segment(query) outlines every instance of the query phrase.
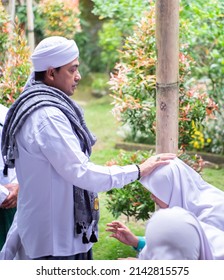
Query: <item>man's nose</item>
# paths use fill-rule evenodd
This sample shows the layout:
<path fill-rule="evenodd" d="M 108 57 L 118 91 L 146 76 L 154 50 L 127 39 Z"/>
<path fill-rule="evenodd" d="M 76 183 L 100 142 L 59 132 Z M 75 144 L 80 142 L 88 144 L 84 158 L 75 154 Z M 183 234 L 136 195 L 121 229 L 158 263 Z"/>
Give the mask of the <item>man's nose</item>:
<path fill-rule="evenodd" d="M 74 79 L 75 80 L 81 80 L 81 75 L 79 71 L 77 71 L 75 76 Z"/>

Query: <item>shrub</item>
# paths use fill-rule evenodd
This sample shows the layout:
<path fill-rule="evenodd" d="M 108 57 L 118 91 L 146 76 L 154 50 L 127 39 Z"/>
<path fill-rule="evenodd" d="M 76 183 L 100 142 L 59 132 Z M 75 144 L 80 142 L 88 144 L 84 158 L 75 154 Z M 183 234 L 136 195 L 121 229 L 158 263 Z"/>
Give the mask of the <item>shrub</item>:
<path fill-rule="evenodd" d="M 1 104 L 8 106 L 19 96 L 22 91 L 25 84 L 29 75 L 31 67 L 30 55 L 30 51 L 23 31 L 21 30 L 17 18 L 14 24 L 10 23 L 9 17 L 7 15 L 4 9 L 0 9 L 0 17 L 4 32 L 5 33 L 0 36 L 4 36 L 4 44 L 2 47 L 1 59 L 0 92 L 0 100 Z"/>
<path fill-rule="evenodd" d="M 121 49 L 124 42 L 124 39 L 132 33 L 134 24 L 139 21 L 144 10 L 150 5 L 148 0 L 131 0 L 133 1 L 125 0 L 114 1 L 108 0 L 93 0 L 94 7 L 92 12 L 99 17 L 100 20 L 102 20 L 102 29 L 98 32 L 99 40 L 99 45 L 101 49 L 101 57 L 102 63 L 104 63 L 106 67 L 106 71 L 110 72 L 114 67 L 115 64 L 118 60 L 118 54 L 117 49 Z"/>
<path fill-rule="evenodd" d="M 40 0 L 38 7 L 38 11 L 44 21 L 44 36 L 63 36 L 67 38 L 73 39 L 76 33 L 80 31 L 79 11 L 78 7 L 79 1 L 61 0 L 53 0 L 55 1 L 47 0 Z"/>
<path fill-rule="evenodd" d="M 183 33 L 186 37 L 186 42 L 188 42 L 188 49 L 195 62 L 194 68 L 192 68 L 192 76 L 196 81 L 201 80 L 206 86 L 206 90 L 208 93 L 218 105 L 220 109 L 215 119 L 214 119 L 205 125 L 202 130 L 205 140 L 205 145 L 204 150 L 214 153 L 224 154 L 224 133 L 222 128 L 224 120 L 223 108 L 224 102 L 224 82 L 223 78 L 224 70 L 224 47 L 223 49 L 224 41 L 224 35 L 223 31 L 224 27 L 224 22 L 223 18 L 224 12 L 223 0 L 212 0 L 206 2 L 202 0 L 183 0 L 181 4 L 183 7 L 179 16 L 188 28 L 187 32 Z M 208 143 L 209 139 L 211 139 L 211 143 Z"/>
<path fill-rule="evenodd" d="M 7 47 L 8 40 L 9 34 L 9 29 L 10 21 L 9 17 L 5 11 L 4 7 L 2 4 L 2 2 L 0 2 L 0 43 L 0 67 L 6 58 L 4 54 L 5 54 L 5 50 Z"/>
<path fill-rule="evenodd" d="M 111 190 L 106 193 L 108 197 L 107 202 L 107 208 L 112 214 L 116 219 L 123 213 L 127 218 L 131 217 L 135 217 L 136 220 L 146 220 L 150 217 L 150 213 L 154 211 L 154 202 L 151 200 L 149 191 L 144 188 L 137 180 L 121 189 L 115 189 Z M 123 165 L 130 164 L 130 162 L 135 163 L 139 163 L 149 157 L 152 152 L 138 151 L 139 152 L 131 153 L 121 152 L 117 159 L 112 160 L 106 164 L 109 165 Z"/>
<path fill-rule="evenodd" d="M 140 137 L 142 141 L 145 137 L 145 142 L 149 139 L 155 139 L 156 117 L 156 90 L 155 86 L 156 82 L 155 72 L 156 62 L 155 29 L 155 9 L 152 5 L 150 11 L 146 12 L 141 22 L 135 28 L 133 35 L 127 38 L 120 56 L 120 62 L 115 67 L 115 71 L 111 74 L 111 78 L 109 83 L 111 87 L 114 107 L 113 112 L 115 116 L 122 124 L 130 127 L 133 142 L 138 141 Z M 192 120 L 196 127 L 204 125 L 206 120 L 214 116 L 214 112 L 218 109 L 217 105 L 209 97 L 204 87 L 199 84 L 191 86 L 190 80 L 191 70 L 194 65 L 194 62 L 187 53 L 187 46 L 183 44 L 180 49 L 179 62 L 179 89 L 180 93 L 179 102 L 179 148 L 186 149 L 191 141 L 194 130 L 192 126 Z"/>

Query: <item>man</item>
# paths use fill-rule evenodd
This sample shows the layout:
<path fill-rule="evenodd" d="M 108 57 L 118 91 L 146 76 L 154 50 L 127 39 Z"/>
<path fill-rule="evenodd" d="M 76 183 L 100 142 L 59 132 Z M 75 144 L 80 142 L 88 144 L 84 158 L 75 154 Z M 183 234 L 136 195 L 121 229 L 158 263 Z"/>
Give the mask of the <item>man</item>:
<path fill-rule="evenodd" d="M 10 227 L 11 226 L 16 209 L 17 199 L 18 189 L 18 185 L 16 177 L 15 170 L 10 170 L 10 173 L 8 177 L 4 177 L 3 174 L 4 165 L 3 160 L 1 155 L 0 158 L 0 251 L 6 239 L 6 236 Z M 1 142 L 2 128 L 4 123 L 6 114 L 7 114 L 8 108 L 0 104 L 0 144 Z"/>
<path fill-rule="evenodd" d="M 97 241 L 97 226 L 99 215 L 97 192 L 120 188 L 141 177 L 148 174 L 159 165 L 169 163 L 165 160 L 175 158 L 174 154 L 163 154 L 158 157 L 152 157 L 139 166 L 134 165 L 105 167 L 93 164 L 89 160 L 92 146 L 96 140 L 86 126 L 82 111 L 76 103 L 70 99 L 81 78 L 79 71 L 79 51 L 75 42 L 62 37 L 55 36 L 44 39 L 36 48 L 31 58 L 33 63 L 34 71 L 26 85 L 25 90 L 10 108 L 3 130 L 2 152 L 6 161 L 5 175 L 7 175 L 7 167 L 11 168 L 15 165 L 20 188 L 18 203 L 17 223 L 19 236 L 27 256 L 32 259 L 92 259 L 92 244 Z"/>

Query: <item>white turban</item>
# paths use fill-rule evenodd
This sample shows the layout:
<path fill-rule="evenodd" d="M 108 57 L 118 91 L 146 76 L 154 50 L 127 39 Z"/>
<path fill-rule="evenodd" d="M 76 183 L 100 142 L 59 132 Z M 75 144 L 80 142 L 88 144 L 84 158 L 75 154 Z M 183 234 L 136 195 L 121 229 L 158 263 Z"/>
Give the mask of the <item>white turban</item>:
<path fill-rule="evenodd" d="M 63 37 L 57 36 L 53 36 L 45 39 L 40 42 L 35 49 L 31 57 L 32 63 L 33 63 L 34 71 L 38 72 L 45 71 L 49 68 L 51 67 L 55 68 L 63 66 L 71 62 L 79 56 L 79 51 L 77 46 L 74 40 L 69 40 Z"/>

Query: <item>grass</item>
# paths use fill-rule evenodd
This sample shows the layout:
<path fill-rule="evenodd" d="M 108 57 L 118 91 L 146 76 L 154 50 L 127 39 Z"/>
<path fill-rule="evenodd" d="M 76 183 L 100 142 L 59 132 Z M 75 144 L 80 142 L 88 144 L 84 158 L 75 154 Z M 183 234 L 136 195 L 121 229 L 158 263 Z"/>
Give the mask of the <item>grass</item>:
<path fill-rule="evenodd" d="M 224 174 L 224 168 L 217 169 L 205 168 L 202 173 L 202 176 L 204 180 L 213 185 L 224 191 L 224 186 L 223 182 Z"/>
<path fill-rule="evenodd" d="M 80 85 L 79 89 L 74 97 L 77 101 L 84 109 L 86 122 L 91 131 L 95 134 L 98 140 L 93 149 L 91 160 L 95 163 L 103 165 L 108 161 L 114 158 L 118 155 L 119 151 L 114 148 L 116 141 L 120 140 L 116 132 L 118 125 L 111 113 L 112 105 L 111 106 L 112 99 L 108 96 L 97 99 L 92 97 L 89 93 L 90 89 Z M 107 197 L 105 193 L 99 193 L 100 203 L 100 211 L 99 234 L 99 241 L 93 247 L 94 260 L 113 260 L 124 257 L 135 257 L 136 253 L 132 248 L 121 243 L 113 238 L 109 237 L 109 233 L 105 231 L 106 224 L 115 219 L 106 208 L 106 201 Z M 220 169 L 211 169 L 207 168 L 203 170 L 202 177 L 208 182 L 224 191 L 223 181 L 224 175 L 224 168 Z M 121 216 L 119 220 L 125 223 L 136 235 L 144 235 L 145 226 L 146 222 L 133 220 L 127 221 L 126 217 Z"/>

